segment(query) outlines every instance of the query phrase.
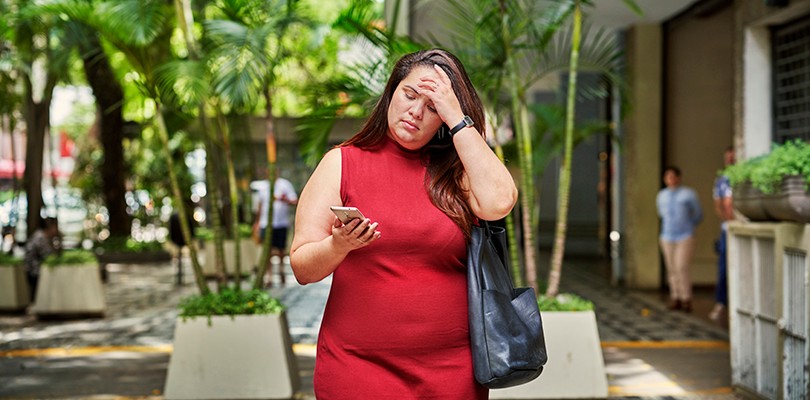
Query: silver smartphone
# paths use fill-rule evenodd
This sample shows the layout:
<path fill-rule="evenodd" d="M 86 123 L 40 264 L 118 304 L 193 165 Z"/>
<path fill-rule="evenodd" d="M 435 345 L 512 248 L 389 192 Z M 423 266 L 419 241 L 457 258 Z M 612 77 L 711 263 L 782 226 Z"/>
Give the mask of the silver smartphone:
<path fill-rule="evenodd" d="M 343 224 L 347 224 L 356 218 L 359 218 L 362 222 L 365 218 L 362 213 L 355 207 L 330 206 L 330 208 L 340 220 Z"/>

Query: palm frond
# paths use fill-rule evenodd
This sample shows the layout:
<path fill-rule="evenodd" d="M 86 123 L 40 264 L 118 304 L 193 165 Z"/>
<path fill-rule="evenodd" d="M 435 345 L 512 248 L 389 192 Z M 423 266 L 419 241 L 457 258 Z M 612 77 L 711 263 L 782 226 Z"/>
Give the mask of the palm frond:
<path fill-rule="evenodd" d="M 205 64 L 199 61 L 183 60 L 174 60 L 158 66 L 155 70 L 155 80 L 162 99 L 166 103 L 176 107 L 189 106 L 195 108 L 202 104 L 210 93 L 210 88 L 208 84 L 207 73 Z"/>
<path fill-rule="evenodd" d="M 111 0 L 102 2 L 96 6 L 95 13 L 97 17 L 96 26 L 112 37 L 116 38 L 123 43 L 142 47 L 150 44 L 169 28 L 170 20 L 174 13 L 169 4 L 163 0 Z"/>
<path fill-rule="evenodd" d="M 296 135 L 299 140 L 299 147 L 304 159 L 305 164 L 311 167 L 315 167 L 328 149 L 329 135 L 335 123 L 339 111 L 343 106 L 339 104 L 333 104 L 328 106 L 322 107 L 302 118 L 296 126 Z"/>

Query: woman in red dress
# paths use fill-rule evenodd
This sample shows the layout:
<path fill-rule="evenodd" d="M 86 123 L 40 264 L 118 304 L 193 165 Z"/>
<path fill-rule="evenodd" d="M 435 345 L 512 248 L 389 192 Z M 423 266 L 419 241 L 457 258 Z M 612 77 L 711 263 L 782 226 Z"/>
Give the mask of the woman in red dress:
<path fill-rule="evenodd" d="M 508 215 L 517 200 L 517 190 L 512 177 L 484 140 L 485 119 L 482 105 L 459 59 L 444 50 L 433 49 L 405 55 L 397 62 L 381 98 L 360 133 L 326 154 L 302 191 L 298 206 L 290 261 L 299 284 L 315 283 L 333 273 L 332 284 L 318 339 L 314 383 L 318 399 L 487 399 L 489 393 L 473 377 L 468 328 L 466 282 L 466 246 L 472 225 L 477 219 L 496 220 Z M 330 206 L 356 206 L 365 216 L 344 224 L 330 211 Z"/>

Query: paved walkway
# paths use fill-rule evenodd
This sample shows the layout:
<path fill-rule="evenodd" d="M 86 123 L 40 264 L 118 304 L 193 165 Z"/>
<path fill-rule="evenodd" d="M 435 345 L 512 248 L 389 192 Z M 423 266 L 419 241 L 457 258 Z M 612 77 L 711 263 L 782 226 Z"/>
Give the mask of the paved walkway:
<path fill-rule="evenodd" d="M 39 321 L 29 315 L 0 315 L 0 398 L 76 398 L 141 398 L 160 399 L 171 349 L 177 305 L 181 298 L 197 293 L 196 288 L 191 282 L 190 268 L 186 265 L 186 284 L 180 287 L 175 286 L 176 266 L 167 263 L 146 265 L 109 264 L 109 281 L 105 286 L 108 309 L 105 318 L 70 321 Z M 594 300 L 612 399 L 731 399 L 727 330 L 702 317 L 709 311 L 698 304 L 710 304 L 708 291 L 696 300 L 696 311 L 692 314 L 670 312 L 665 309 L 659 293 L 631 291 L 609 286 L 591 260 L 571 261 L 563 275 L 562 291 L 573 292 Z M 312 370 L 314 363 L 314 348 L 323 310 L 330 287 L 330 278 L 304 287 L 293 283 L 284 288 L 269 289 L 271 294 L 280 298 L 288 307 L 288 318 L 302 380 L 300 399 L 312 399 Z M 287 265 L 287 282 L 294 282 Z"/>

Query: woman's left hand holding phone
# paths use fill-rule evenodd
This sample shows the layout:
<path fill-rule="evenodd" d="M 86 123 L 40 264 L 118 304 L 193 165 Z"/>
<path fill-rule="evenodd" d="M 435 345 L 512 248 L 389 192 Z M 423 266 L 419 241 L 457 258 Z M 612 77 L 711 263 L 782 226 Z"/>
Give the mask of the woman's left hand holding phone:
<path fill-rule="evenodd" d="M 345 248 L 349 251 L 367 246 L 381 237 L 381 232 L 377 230 L 378 222 L 371 223 L 370 219 L 366 218 L 362 220 L 358 218 L 353 219 L 344 225 L 338 218 L 335 218 L 332 228 L 332 235 L 336 245 Z"/>

